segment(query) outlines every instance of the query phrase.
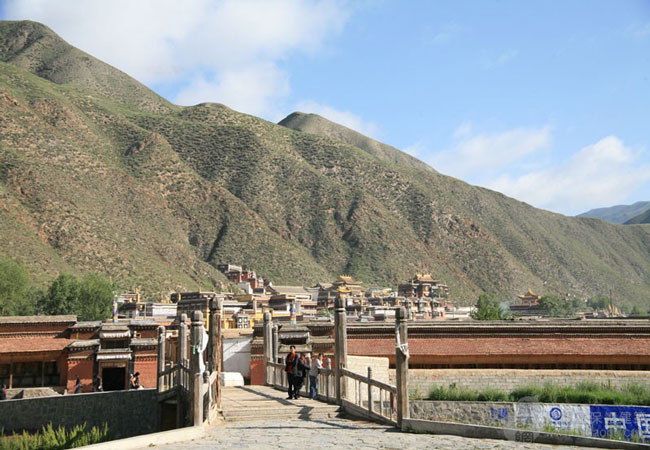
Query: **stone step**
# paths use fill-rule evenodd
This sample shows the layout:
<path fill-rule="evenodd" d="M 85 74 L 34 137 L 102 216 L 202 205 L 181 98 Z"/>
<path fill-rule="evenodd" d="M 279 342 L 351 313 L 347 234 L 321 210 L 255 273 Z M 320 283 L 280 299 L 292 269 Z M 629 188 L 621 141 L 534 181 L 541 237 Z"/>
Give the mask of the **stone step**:
<path fill-rule="evenodd" d="M 278 412 L 272 416 L 262 415 L 253 413 L 249 415 L 224 416 L 224 420 L 227 422 L 236 422 L 259 421 L 269 420 L 270 416 L 275 420 L 309 420 L 328 419 L 342 417 L 338 411 L 332 412 L 314 412 L 302 414 L 287 414 L 283 412 Z"/>
<path fill-rule="evenodd" d="M 338 406 L 329 406 L 307 407 L 291 406 L 259 408 L 224 408 L 222 405 L 222 414 L 226 417 L 243 416 L 256 415 L 265 417 L 285 414 L 290 415 L 297 415 L 315 413 L 338 413 L 340 409 Z"/>

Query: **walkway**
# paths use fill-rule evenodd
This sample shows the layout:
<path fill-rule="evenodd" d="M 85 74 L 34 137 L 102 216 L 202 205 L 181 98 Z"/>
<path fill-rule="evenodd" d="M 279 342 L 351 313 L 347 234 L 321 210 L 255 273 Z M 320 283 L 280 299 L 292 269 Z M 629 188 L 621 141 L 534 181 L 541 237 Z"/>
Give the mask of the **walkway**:
<path fill-rule="evenodd" d="M 271 388 L 259 386 L 247 386 L 242 388 L 229 388 L 224 390 L 222 398 L 225 420 L 209 428 L 204 439 L 154 447 L 158 450 L 212 450 L 220 448 L 255 449 L 277 448 L 286 449 L 326 448 L 373 449 L 511 449 L 556 449 L 561 447 L 538 444 L 526 444 L 510 441 L 473 439 L 453 436 L 402 433 L 393 428 L 363 421 L 350 420 L 338 417 L 338 407 L 307 399 L 285 400 L 285 394 Z"/>

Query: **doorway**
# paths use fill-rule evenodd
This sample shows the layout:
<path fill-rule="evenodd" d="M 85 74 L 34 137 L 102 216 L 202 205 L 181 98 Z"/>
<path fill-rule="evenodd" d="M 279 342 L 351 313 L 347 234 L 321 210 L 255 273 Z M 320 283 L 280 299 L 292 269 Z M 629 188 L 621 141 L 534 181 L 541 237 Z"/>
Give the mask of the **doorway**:
<path fill-rule="evenodd" d="M 106 391 L 124 390 L 126 386 L 126 367 L 119 367 L 115 368 L 102 368 L 102 380 L 103 390 Z"/>

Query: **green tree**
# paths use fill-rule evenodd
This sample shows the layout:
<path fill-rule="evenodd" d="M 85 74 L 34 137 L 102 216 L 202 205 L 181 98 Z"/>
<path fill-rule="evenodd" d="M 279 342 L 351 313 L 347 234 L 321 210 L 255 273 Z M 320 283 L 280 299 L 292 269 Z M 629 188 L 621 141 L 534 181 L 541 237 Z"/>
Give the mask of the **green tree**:
<path fill-rule="evenodd" d="M 501 306 L 505 303 L 502 302 L 494 296 L 489 294 L 484 293 L 480 295 L 476 304 L 476 308 L 471 313 L 471 317 L 476 320 L 500 320 L 508 317 L 508 309 Z"/>
<path fill-rule="evenodd" d="M 114 297 L 113 293 L 114 287 L 106 278 L 98 274 L 89 274 L 84 276 L 80 283 L 79 304 L 78 314 L 81 320 L 102 320 L 111 317 L 112 309 L 112 304 Z"/>
<path fill-rule="evenodd" d="M 540 299 L 539 302 L 540 307 L 544 313 L 544 315 L 555 317 L 565 317 L 574 315 L 584 306 L 580 300 L 576 298 L 570 300 L 562 298 L 556 295 L 551 294 L 547 294 Z"/>
<path fill-rule="evenodd" d="M 638 306 L 639 305 L 634 305 L 629 315 L 632 316 L 640 316 L 643 314 Z"/>
<path fill-rule="evenodd" d="M 28 273 L 25 268 L 18 263 L 8 258 L 0 258 L 0 315 L 29 315 L 34 313 L 35 309 L 35 303 L 31 288 L 30 278 Z"/>
<path fill-rule="evenodd" d="M 50 315 L 65 314 L 77 315 L 79 320 L 102 320 L 110 317 L 113 298 L 113 285 L 101 275 L 95 274 L 89 274 L 79 280 L 73 275 L 62 274 L 53 280 L 40 303 L 40 307 L 43 312 Z"/>
<path fill-rule="evenodd" d="M 600 310 L 608 308 L 612 302 L 610 298 L 605 296 L 599 296 L 593 297 L 588 299 L 587 304 L 590 307 L 594 310 Z"/>
<path fill-rule="evenodd" d="M 78 314 L 80 285 L 76 277 L 72 275 L 61 274 L 52 281 L 47 291 L 43 296 L 39 305 L 40 309 L 44 314 L 51 315 L 65 315 L 67 314 L 74 315 Z"/>

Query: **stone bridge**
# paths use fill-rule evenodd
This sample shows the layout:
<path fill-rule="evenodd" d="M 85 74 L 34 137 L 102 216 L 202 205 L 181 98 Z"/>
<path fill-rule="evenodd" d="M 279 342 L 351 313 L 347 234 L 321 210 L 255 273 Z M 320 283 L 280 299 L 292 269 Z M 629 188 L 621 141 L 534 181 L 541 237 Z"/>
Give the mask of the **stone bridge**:
<path fill-rule="evenodd" d="M 303 398 L 296 400 L 287 400 L 284 393 L 271 387 L 259 386 L 236 387 L 222 389 L 222 418 L 206 427 L 205 438 L 157 446 L 157 450 L 212 450 L 220 448 L 254 449 L 267 448 L 294 449 L 348 448 L 362 449 L 550 449 L 558 446 L 488 439 L 476 439 L 453 436 L 405 433 L 392 426 L 346 417 L 337 406 L 320 401 Z"/>

